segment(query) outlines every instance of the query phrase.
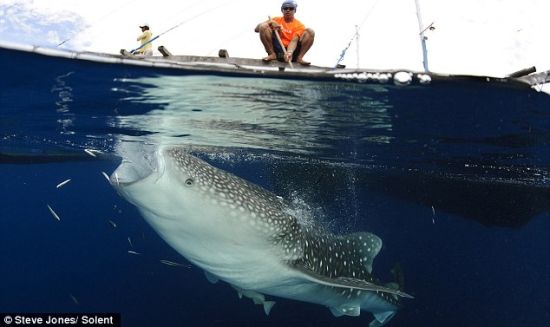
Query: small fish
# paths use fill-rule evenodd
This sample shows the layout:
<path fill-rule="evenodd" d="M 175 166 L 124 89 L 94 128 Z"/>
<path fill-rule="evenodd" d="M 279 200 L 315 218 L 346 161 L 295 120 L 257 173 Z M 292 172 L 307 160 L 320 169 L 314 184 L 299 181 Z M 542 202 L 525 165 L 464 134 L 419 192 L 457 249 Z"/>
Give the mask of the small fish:
<path fill-rule="evenodd" d="M 131 250 L 126 251 L 130 254 L 135 255 L 140 255 L 141 253 Z"/>
<path fill-rule="evenodd" d="M 117 226 L 117 225 L 114 221 L 110 220 L 107 221 L 113 226 L 111 227 L 116 228 Z"/>
<path fill-rule="evenodd" d="M 94 154 L 94 150 L 88 149 L 84 149 L 84 153 L 85 152 L 89 155 L 93 157 L 97 157 L 95 153 Z"/>
<path fill-rule="evenodd" d="M 161 259 L 160 262 L 166 265 L 176 267 L 184 267 L 188 268 L 191 266 L 183 264 L 166 260 Z"/>
<path fill-rule="evenodd" d="M 133 245 L 130 237 L 128 237 L 128 241 L 131 247 L 133 248 Z"/>
<path fill-rule="evenodd" d="M 50 212 L 54 218 L 58 220 L 59 221 L 61 220 L 58 214 L 53 210 L 49 204 L 47 204 L 47 207 Z"/>
<path fill-rule="evenodd" d="M 430 207 L 432 208 L 432 223 L 435 224 L 435 210 L 434 206 Z"/>
<path fill-rule="evenodd" d="M 69 294 L 70 297 L 75 304 L 79 305 L 79 302 L 75 296 L 71 294 Z"/>
<path fill-rule="evenodd" d="M 108 174 L 103 171 L 101 172 L 104 177 L 106 178 L 109 183 L 110 183 L 110 179 L 108 175 Z"/>
<path fill-rule="evenodd" d="M 71 179 L 68 179 L 60 183 L 56 186 L 56 188 L 60 188 L 62 187 L 71 181 Z"/>

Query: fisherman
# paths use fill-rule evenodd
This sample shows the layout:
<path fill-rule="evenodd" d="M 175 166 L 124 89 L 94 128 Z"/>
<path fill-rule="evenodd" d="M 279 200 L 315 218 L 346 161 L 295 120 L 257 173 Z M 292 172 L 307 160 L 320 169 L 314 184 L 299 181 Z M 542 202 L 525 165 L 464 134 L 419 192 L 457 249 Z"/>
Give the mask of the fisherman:
<path fill-rule="evenodd" d="M 152 33 L 149 28 L 149 24 L 145 23 L 140 26 L 142 33 L 137 39 L 137 41 L 141 41 L 141 45 L 143 46 L 136 51 L 135 50 L 135 54 L 139 54 L 147 56 L 152 56 L 153 54 L 152 48 L 152 44 L 153 43 L 149 42 L 152 38 Z"/>
<path fill-rule="evenodd" d="M 290 0 L 285 0 L 281 6 L 282 17 L 276 17 L 261 23 L 256 26 L 255 31 L 260 34 L 260 39 L 265 48 L 268 56 L 262 59 L 265 63 L 276 59 L 288 62 L 292 61 L 303 65 L 309 65 L 310 63 L 302 59 L 306 53 L 311 47 L 314 41 L 314 32 L 311 28 L 307 28 L 298 20 L 294 18 L 297 7 L 296 1 Z M 280 35 L 280 40 L 277 36 L 276 33 Z"/>

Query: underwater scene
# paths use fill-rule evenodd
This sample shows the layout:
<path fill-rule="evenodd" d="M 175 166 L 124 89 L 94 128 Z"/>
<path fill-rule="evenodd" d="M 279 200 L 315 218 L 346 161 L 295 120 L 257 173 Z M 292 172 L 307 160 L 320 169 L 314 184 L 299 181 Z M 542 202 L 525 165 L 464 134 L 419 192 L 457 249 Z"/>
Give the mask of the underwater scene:
<path fill-rule="evenodd" d="M 1 182 L 0 275 L 0 312 L 119 312 L 122 326 L 544 326 L 550 324 L 550 216 L 550 96 L 514 82 L 470 77 L 435 79 L 429 84 L 400 85 L 230 76 L 97 63 L 2 50 L 0 60 L 4 77 L 0 83 L 0 164 Z"/>

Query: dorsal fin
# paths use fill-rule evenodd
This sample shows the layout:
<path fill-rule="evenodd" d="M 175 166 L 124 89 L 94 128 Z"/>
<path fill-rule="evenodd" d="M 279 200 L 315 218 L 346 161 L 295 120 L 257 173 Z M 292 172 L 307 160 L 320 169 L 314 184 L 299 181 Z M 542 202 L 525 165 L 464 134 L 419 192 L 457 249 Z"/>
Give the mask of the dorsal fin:
<path fill-rule="evenodd" d="M 372 267 L 374 259 L 379 252 L 382 246 L 382 240 L 377 236 L 373 234 L 365 232 L 357 233 L 346 235 L 335 235 L 327 233 L 316 234 L 309 230 L 304 231 L 304 238 L 302 242 L 303 248 L 301 260 L 304 266 L 315 273 L 333 278 L 340 277 L 348 277 L 369 280 L 368 278 L 372 272 Z"/>
<path fill-rule="evenodd" d="M 374 259 L 378 254 L 382 247 L 382 240 L 377 236 L 371 233 L 365 232 L 359 232 L 361 233 L 356 233 L 345 236 L 346 240 L 350 240 L 359 246 L 359 249 L 363 266 L 367 269 L 368 273 L 372 273 L 372 267 Z"/>

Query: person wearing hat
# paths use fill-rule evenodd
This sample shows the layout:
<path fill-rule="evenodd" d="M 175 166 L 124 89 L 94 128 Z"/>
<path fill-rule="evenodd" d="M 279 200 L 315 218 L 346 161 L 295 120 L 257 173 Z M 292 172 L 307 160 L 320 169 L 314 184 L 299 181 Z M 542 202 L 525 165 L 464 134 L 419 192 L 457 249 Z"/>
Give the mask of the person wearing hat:
<path fill-rule="evenodd" d="M 260 39 L 268 55 L 268 56 L 262 59 L 265 63 L 277 59 L 287 62 L 291 61 L 304 65 L 311 64 L 302 58 L 312 46 L 314 39 L 314 32 L 311 28 L 307 28 L 298 20 L 294 17 L 298 5 L 294 0 L 285 0 L 281 6 L 282 17 L 276 17 L 261 23 L 256 26 L 255 31 L 260 34 Z M 283 47 L 282 47 L 275 33 L 279 34 Z"/>
<path fill-rule="evenodd" d="M 146 44 L 134 53 L 148 56 L 152 56 L 153 54 L 152 47 L 152 43 L 146 43 L 151 40 L 152 36 L 152 32 L 150 31 L 149 26 L 146 22 L 140 26 L 142 33 L 137 39 L 137 41 L 141 41 L 141 45 Z"/>

